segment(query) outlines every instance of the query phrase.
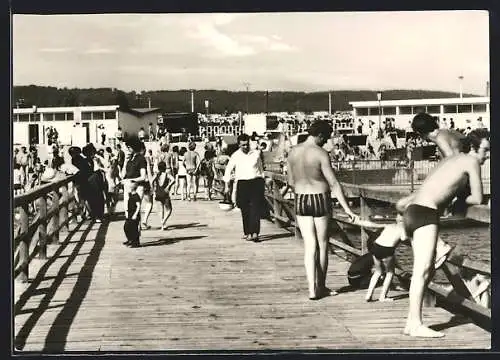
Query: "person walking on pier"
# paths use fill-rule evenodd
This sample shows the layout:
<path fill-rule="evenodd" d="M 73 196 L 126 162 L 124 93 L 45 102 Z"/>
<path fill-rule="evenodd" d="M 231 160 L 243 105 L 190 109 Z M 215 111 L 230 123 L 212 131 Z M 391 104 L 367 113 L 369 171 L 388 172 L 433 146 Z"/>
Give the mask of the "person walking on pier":
<path fill-rule="evenodd" d="M 328 266 L 329 225 L 331 217 L 331 191 L 353 222 L 359 217 L 353 213 L 346 199 L 341 186 L 333 171 L 328 153 L 322 147 L 330 137 L 333 129 L 325 120 L 320 120 L 313 123 L 308 130 L 308 138 L 302 143 L 292 148 L 288 156 L 288 185 L 295 191 L 295 204 L 297 224 L 304 240 L 304 259 L 309 291 L 309 299 L 316 300 L 328 295 L 336 295 L 336 292 L 326 287 L 326 277 Z"/>
<path fill-rule="evenodd" d="M 409 293 L 409 311 L 404 334 L 416 337 L 443 337 L 444 333 L 438 332 L 423 325 L 422 316 L 422 309 L 424 293 L 434 271 L 433 265 L 439 231 L 439 210 L 449 205 L 466 184 L 468 180 L 472 192 L 464 199 L 467 205 L 481 205 L 483 195 L 482 188 L 480 167 L 489 156 L 490 143 L 488 131 L 476 129 L 467 136 L 470 150 L 467 154 L 461 153 L 449 156 L 440 162 L 427 177 L 414 195 L 400 200 L 396 205 L 397 210 L 403 213 L 403 218 L 406 234 L 412 238 L 413 259 L 413 269 Z"/>
<path fill-rule="evenodd" d="M 245 240 L 250 241 L 259 242 L 260 226 L 260 222 L 262 211 L 264 204 L 264 196 L 265 184 L 263 176 L 263 161 L 261 151 L 258 149 L 250 150 L 250 137 L 246 134 L 240 134 L 237 138 L 239 149 L 232 154 L 226 167 L 223 179 L 225 183 L 225 194 L 230 193 L 230 188 L 231 174 L 234 169 L 234 181 L 236 181 L 236 204 L 241 211 L 244 236 Z"/>

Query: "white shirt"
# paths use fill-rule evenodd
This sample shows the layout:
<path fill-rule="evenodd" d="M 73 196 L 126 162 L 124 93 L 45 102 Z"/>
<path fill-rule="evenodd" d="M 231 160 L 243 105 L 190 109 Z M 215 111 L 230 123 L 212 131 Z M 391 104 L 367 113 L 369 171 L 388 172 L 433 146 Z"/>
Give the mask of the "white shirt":
<path fill-rule="evenodd" d="M 231 173 L 234 168 L 235 174 L 235 180 L 248 180 L 263 177 L 263 167 L 260 150 L 251 150 L 246 154 L 241 151 L 239 148 L 235 153 L 233 153 L 226 167 L 225 172 L 223 179 L 226 183 L 230 181 L 231 177 Z"/>

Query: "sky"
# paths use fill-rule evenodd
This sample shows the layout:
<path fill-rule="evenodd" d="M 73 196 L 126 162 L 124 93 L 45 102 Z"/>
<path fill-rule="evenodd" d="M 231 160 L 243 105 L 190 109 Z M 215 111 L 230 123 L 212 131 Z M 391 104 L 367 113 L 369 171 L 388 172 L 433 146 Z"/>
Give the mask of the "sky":
<path fill-rule="evenodd" d="M 412 11 L 408 12 L 366 12 L 191 14 L 103 14 L 81 15 L 12 15 L 12 53 L 13 85 L 39 85 L 74 88 L 113 87 L 127 91 L 194 89 L 215 89 L 243 91 L 247 83 L 250 90 L 315 91 L 369 89 L 374 90 L 401 89 L 424 89 L 459 92 L 459 76 L 463 76 L 462 85 L 465 93 L 484 95 L 489 76 L 489 20 L 487 11 Z"/>

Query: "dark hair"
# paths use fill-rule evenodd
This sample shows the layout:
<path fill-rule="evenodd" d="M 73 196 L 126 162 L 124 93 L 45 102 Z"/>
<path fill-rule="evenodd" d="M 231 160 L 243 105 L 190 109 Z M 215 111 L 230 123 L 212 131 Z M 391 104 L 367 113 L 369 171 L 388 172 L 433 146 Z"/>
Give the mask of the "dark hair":
<path fill-rule="evenodd" d="M 89 157 L 93 155 L 97 152 L 96 149 L 92 143 L 90 143 L 83 147 L 82 152 L 86 157 Z"/>
<path fill-rule="evenodd" d="M 14 163 L 14 169 L 20 169 L 21 167 L 21 165 L 19 163 L 15 162 Z"/>
<path fill-rule="evenodd" d="M 439 128 L 436 119 L 430 115 L 426 113 L 418 113 L 413 119 L 411 124 L 412 130 L 420 135 L 425 135 Z"/>
<path fill-rule="evenodd" d="M 70 155 L 72 157 L 79 155 L 82 151 L 80 147 L 72 146 L 68 149 L 69 156 Z"/>
<path fill-rule="evenodd" d="M 182 156 L 187 152 L 187 148 L 185 147 L 181 147 L 179 151 L 179 155 Z"/>
<path fill-rule="evenodd" d="M 316 137 L 321 135 L 326 139 L 330 138 L 331 135 L 333 131 L 332 127 L 324 120 L 318 120 L 313 122 L 310 126 L 308 130 L 308 134 L 311 136 Z"/>
<path fill-rule="evenodd" d="M 135 153 L 140 152 L 143 145 L 143 144 L 139 139 L 137 136 L 129 136 L 125 141 L 126 146 L 131 148 Z"/>
<path fill-rule="evenodd" d="M 478 150 L 483 139 L 489 140 L 490 136 L 490 134 L 488 130 L 484 128 L 479 128 L 481 129 L 476 129 L 470 132 L 466 137 L 471 148 L 477 151 Z"/>
<path fill-rule="evenodd" d="M 160 161 L 158 164 L 158 170 L 162 172 L 166 171 L 166 163 L 164 161 Z"/>
<path fill-rule="evenodd" d="M 62 157 L 55 157 L 52 161 L 52 168 L 55 169 L 59 169 L 64 163 L 64 161 Z"/>
<path fill-rule="evenodd" d="M 107 148 L 106 146 L 106 152 L 111 153 L 112 153 L 112 148 L 108 146 Z"/>
<path fill-rule="evenodd" d="M 116 143 L 116 148 L 119 149 L 121 149 L 121 145 L 118 143 L 117 145 Z"/>
<path fill-rule="evenodd" d="M 163 144 L 160 149 L 162 153 L 163 152 L 168 152 L 169 150 L 169 144 Z"/>
<path fill-rule="evenodd" d="M 179 151 L 179 147 L 176 145 L 174 145 L 172 149 L 172 152 L 174 152 L 178 153 Z"/>
<path fill-rule="evenodd" d="M 238 144 L 242 141 L 249 141 L 250 137 L 246 134 L 245 133 L 238 135 L 237 140 Z"/>

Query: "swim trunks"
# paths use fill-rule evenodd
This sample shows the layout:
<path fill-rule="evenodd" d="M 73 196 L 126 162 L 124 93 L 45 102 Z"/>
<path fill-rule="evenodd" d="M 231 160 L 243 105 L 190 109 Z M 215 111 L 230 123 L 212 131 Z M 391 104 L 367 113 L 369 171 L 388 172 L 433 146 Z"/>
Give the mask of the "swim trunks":
<path fill-rule="evenodd" d="M 438 210 L 424 206 L 416 204 L 412 204 L 408 206 L 403 215 L 403 220 L 406 232 L 408 236 L 412 236 L 414 231 L 419 228 L 428 225 L 435 224 L 439 224 L 439 214 Z"/>
<path fill-rule="evenodd" d="M 318 194 L 295 194 L 295 200 L 296 214 L 300 216 L 305 216 L 320 217 L 328 215 L 331 213 L 331 200 L 330 193 L 320 193 Z"/>
<path fill-rule="evenodd" d="M 371 253 L 379 260 L 381 260 L 389 257 L 394 255 L 395 251 L 395 247 L 388 247 L 380 245 L 376 243 L 373 243 L 373 245 L 371 249 Z"/>

